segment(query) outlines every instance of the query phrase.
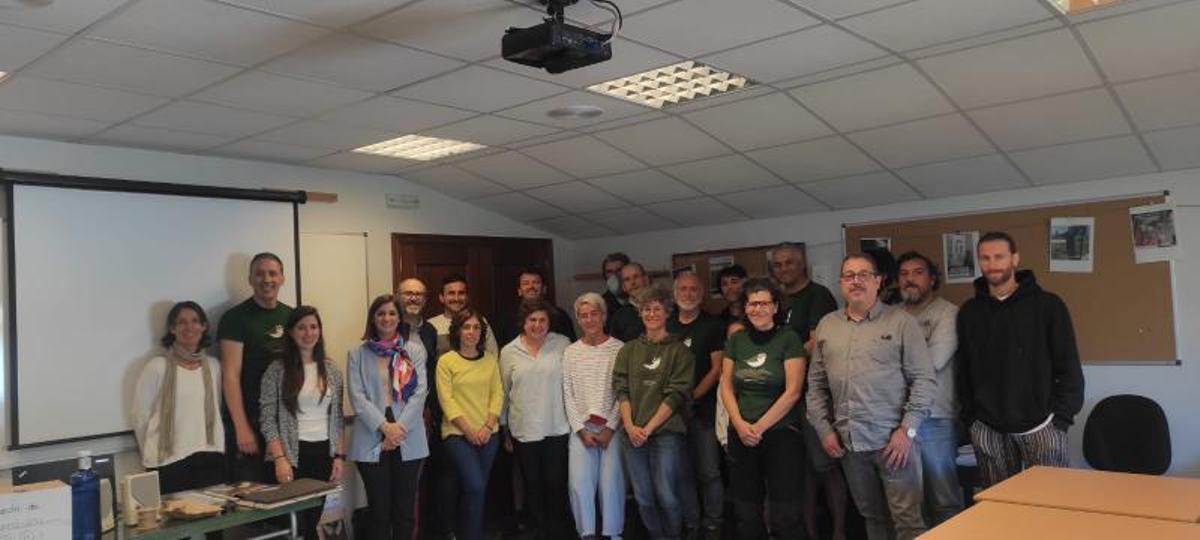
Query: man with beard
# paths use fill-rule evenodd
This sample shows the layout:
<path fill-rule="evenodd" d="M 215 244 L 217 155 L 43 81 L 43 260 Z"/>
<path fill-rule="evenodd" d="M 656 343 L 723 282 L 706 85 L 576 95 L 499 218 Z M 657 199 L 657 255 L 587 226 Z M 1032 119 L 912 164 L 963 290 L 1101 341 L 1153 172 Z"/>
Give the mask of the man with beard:
<path fill-rule="evenodd" d="M 667 331 L 681 338 L 694 357 L 693 379 L 695 383 L 690 396 L 692 410 L 690 415 L 684 415 L 687 426 L 688 459 L 682 476 L 684 520 L 690 538 L 702 538 L 719 540 L 724 507 L 720 468 L 720 451 L 714 429 L 716 406 L 715 388 L 720 375 L 723 357 L 725 326 L 719 318 L 703 312 L 701 306 L 707 290 L 698 275 L 690 270 L 676 275 L 673 291 L 676 308 L 667 322 Z"/>
<path fill-rule="evenodd" d="M 739 263 L 719 270 L 717 277 L 721 295 L 728 304 L 719 315 L 726 327 L 731 324 L 740 321 L 742 317 L 740 302 L 740 298 L 742 290 L 742 283 L 747 279 L 747 271 Z"/>
<path fill-rule="evenodd" d="M 439 357 L 451 349 L 448 337 L 450 325 L 454 315 L 461 311 L 469 305 L 468 285 L 465 276 L 456 272 L 443 277 L 439 300 L 443 306 L 444 312 L 427 320 L 437 330 L 437 353 L 432 356 Z M 499 356 L 499 349 L 493 332 L 488 332 L 485 350 L 495 355 Z M 491 328 L 490 323 L 484 318 L 484 324 Z"/>
<path fill-rule="evenodd" d="M 531 267 L 521 269 L 519 274 L 517 292 L 522 304 L 530 305 L 544 301 L 550 310 L 550 331 L 564 336 L 574 343 L 576 336 L 573 322 L 567 313 L 556 305 L 545 300 L 546 287 L 545 282 L 545 277 L 539 269 Z M 517 309 L 502 325 L 499 344 L 506 345 L 520 334 L 522 329 L 521 320 L 519 316 L 520 304 Z"/>
<path fill-rule="evenodd" d="M 923 421 L 917 435 L 923 473 L 925 509 L 928 525 L 935 526 L 950 518 L 962 509 L 962 491 L 958 480 L 956 462 L 958 441 L 957 418 L 952 361 L 957 345 L 957 338 L 955 325 L 958 307 L 934 293 L 941 287 L 941 275 L 935 264 L 927 257 L 913 250 L 901 255 L 898 260 L 899 291 L 905 310 L 916 318 L 923 332 L 935 372 L 938 388 L 929 417 Z"/>
<path fill-rule="evenodd" d="M 922 513 L 923 486 L 919 452 L 914 441 L 937 390 L 925 340 L 917 320 L 900 308 L 883 304 L 878 296 L 882 280 L 872 257 L 855 253 L 844 258 L 839 279 L 847 308 L 824 316 L 815 330 L 808 381 L 807 416 L 821 438 L 824 451 L 833 458 L 841 458 L 852 497 L 865 520 L 869 540 L 912 540 L 927 530 Z"/>
<path fill-rule="evenodd" d="M 1032 465 L 1069 466 L 1067 431 L 1083 404 L 1084 382 L 1072 322 L 1067 307 L 1059 297 L 1039 287 L 1031 270 L 1017 270 L 1020 260 L 1014 240 L 1005 232 L 990 232 L 981 237 L 976 248 L 982 276 L 974 281 L 975 296 L 962 305 L 957 321 L 959 346 L 956 360 L 957 388 L 963 423 L 969 427 L 984 486 L 990 486 Z"/>
<path fill-rule="evenodd" d="M 633 300 L 636 296 L 636 292 L 648 286 L 649 280 L 643 265 L 637 262 L 631 262 L 624 265 L 620 270 L 622 290 L 631 302 L 623 305 L 611 316 L 611 335 L 627 343 L 642 335 L 645 331 L 639 309 Z"/>

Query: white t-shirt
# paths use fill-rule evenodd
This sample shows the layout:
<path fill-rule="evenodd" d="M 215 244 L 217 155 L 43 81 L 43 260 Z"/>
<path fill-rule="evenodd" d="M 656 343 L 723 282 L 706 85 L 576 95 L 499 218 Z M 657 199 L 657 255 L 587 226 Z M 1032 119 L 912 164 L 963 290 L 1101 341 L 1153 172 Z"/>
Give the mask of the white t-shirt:
<path fill-rule="evenodd" d="M 298 411 L 297 417 L 299 440 L 309 442 L 328 441 L 328 422 L 330 403 L 332 396 L 332 390 L 327 386 L 323 396 L 319 391 L 320 382 L 316 362 L 304 365 L 304 382 L 297 397 Z"/>
<path fill-rule="evenodd" d="M 147 363 L 136 384 L 134 403 L 135 430 L 141 450 L 143 466 L 149 468 L 157 468 L 180 460 L 198 452 L 215 452 L 220 453 L 224 451 L 224 429 L 219 416 L 214 419 L 214 445 L 208 445 L 206 438 L 203 370 L 199 369 L 190 370 L 180 367 L 175 370 L 176 376 L 174 419 L 174 438 L 173 453 L 163 456 L 158 447 L 159 427 L 159 399 L 168 359 L 158 356 Z M 203 360 L 209 364 L 212 380 L 214 403 L 206 405 L 218 411 L 221 392 L 221 378 L 219 362 L 214 358 L 206 356 Z"/>

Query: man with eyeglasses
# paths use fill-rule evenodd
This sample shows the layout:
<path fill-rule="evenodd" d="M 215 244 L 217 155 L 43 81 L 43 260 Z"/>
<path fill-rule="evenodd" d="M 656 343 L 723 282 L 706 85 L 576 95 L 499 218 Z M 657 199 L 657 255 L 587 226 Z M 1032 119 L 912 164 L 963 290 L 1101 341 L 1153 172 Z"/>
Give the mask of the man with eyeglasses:
<path fill-rule="evenodd" d="M 884 540 L 894 536 L 900 540 L 911 540 L 927 530 L 922 513 L 923 487 L 919 452 L 914 451 L 915 438 L 938 390 L 923 333 L 917 320 L 900 308 L 883 304 L 878 296 L 882 280 L 872 258 L 856 253 L 843 259 L 840 277 L 841 289 L 847 304 L 845 310 L 823 316 L 815 331 L 808 382 L 807 414 L 829 456 L 841 459 L 852 497 L 866 522 L 869 539 Z"/>
<path fill-rule="evenodd" d="M 899 289 L 905 311 L 917 319 L 925 338 L 938 387 L 929 417 L 922 422 L 917 437 L 923 472 L 925 507 L 928 526 L 936 526 L 962 510 L 962 491 L 958 480 L 956 463 L 958 442 L 957 407 L 954 391 L 954 368 L 952 360 L 958 344 L 955 325 L 958 307 L 936 294 L 940 288 L 942 279 L 938 268 L 931 259 L 915 251 L 908 251 L 898 258 Z"/>

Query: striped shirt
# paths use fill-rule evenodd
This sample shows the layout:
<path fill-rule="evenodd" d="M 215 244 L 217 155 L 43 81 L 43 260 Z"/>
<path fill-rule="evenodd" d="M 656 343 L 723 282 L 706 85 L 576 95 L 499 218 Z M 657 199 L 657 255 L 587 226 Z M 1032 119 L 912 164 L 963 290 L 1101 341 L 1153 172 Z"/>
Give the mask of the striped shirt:
<path fill-rule="evenodd" d="M 612 385 L 613 364 L 624 342 L 610 336 L 605 342 L 595 346 L 589 345 L 580 340 L 568 346 L 564 352 L 563 381 L 564 400 L 568 421 L 573 431 L 585 430 L 585 423 L 592 414 L 606 419 L 605 426 L 615 430 L 621 421 Z"/>

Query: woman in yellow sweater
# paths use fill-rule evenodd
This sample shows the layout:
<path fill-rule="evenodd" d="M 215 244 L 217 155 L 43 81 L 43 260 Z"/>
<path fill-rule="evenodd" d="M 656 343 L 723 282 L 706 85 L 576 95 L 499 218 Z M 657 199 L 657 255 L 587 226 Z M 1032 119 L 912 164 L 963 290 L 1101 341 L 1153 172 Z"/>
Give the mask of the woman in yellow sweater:
<path fill-rule="evenodd" d="M 446 447 L 457 468 L 460 485 L 458 538 L 465 540 L 481 540 L 483 536 L 484 504 L 487 481 L 499 443 L 497 432 L 503 399 L 503 394 L 497 357 L 479 346 L 485 342 L 488 328 L 479 315 L 468 308 L 459 312 L 452 320 L 448 336 L 452 349 L 439 357 L 436 370 L 438 399 L 444 412 L 442 432 Z"/>

